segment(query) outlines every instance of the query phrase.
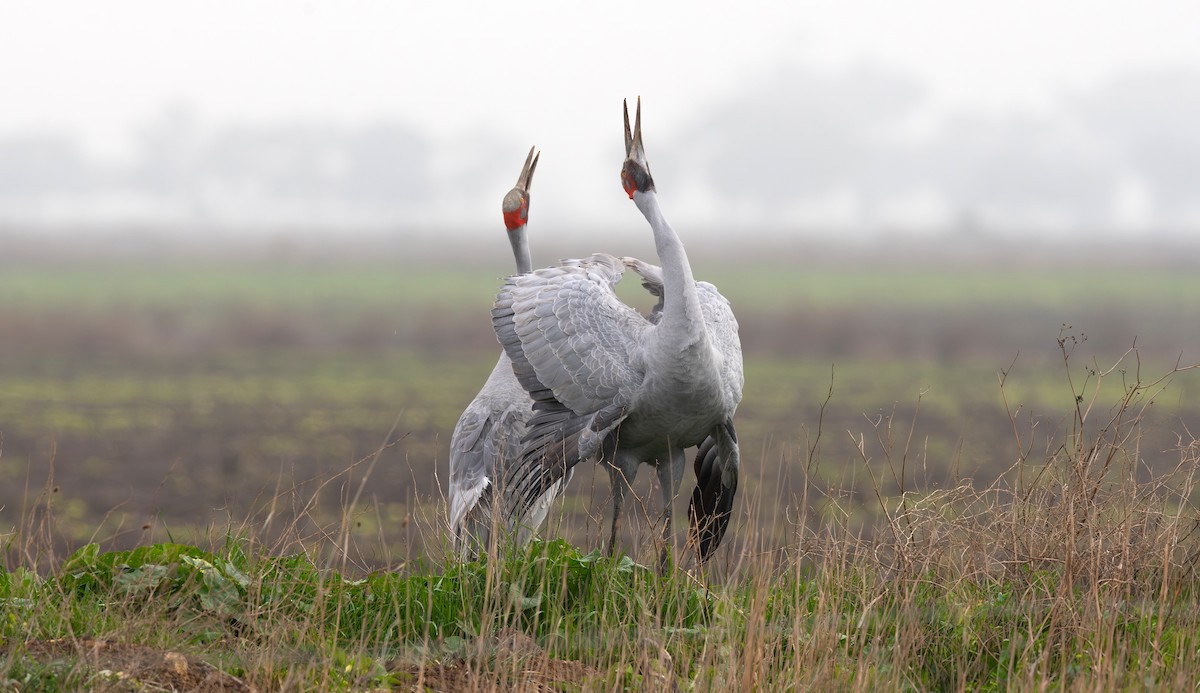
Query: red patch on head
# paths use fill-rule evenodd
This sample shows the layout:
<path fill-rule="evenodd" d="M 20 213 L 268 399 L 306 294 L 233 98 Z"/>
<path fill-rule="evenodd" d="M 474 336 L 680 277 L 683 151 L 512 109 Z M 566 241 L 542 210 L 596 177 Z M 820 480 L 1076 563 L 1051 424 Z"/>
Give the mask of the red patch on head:
<path fill-rule="evenodd" d="M 630 199 L 633 199 L 634 193 L 637 189 L 632 179 L 628 174 L 627 170 L 623 168 L 621 172 L 621 180 L 622 186 Z"/>
<path fill-rule="evenodd" d="M 525 225 L 528 218 L 528 207 L 526 202 L 524 201 L 515 209 L 510 211 L 508 210 L 503 211 L 503 216 L 506 228 L 510 231 Z"/>

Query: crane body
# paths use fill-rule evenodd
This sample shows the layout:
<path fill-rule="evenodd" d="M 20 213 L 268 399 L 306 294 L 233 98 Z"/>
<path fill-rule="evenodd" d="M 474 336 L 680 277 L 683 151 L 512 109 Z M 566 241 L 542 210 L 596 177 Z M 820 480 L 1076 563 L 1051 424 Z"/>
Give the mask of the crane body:
<path fill-rule="evenodd" d="M 699 446 L 694 465 L 698 483 L 689 505 L 690 540 L 704 561 L 719 544 L 727 528 L 736 491 L 739 454 L 732 418 L 740 400 L 743 381 L 740 340 L 730 304 L 711 284 L 695 281 L 682 241 L 662 215 L 640 138 L 640 100 L 636 128 L 631 134 L 627 109 L 625 115 L 626 159 L 622 169 L 622 185 L 650 225 L 661 268 L 633 259 L 600 254 L 509 278 L 496 297 L 492 323 L 519 382 L 533 399 L 533 414 L 527 422 L 521 466 L 509 468 L 505 481 L 506 516 L 519 519 L 537 507 L 537 500 L 584 460 L 599 459 L 608 469 L 613 493 L 613 514 L 607 551 L 614 552 L 626 493 L 641 464 L 655 466 L 663 498 L 661 569 L 666 567 L 672 535 L 671 503 L 678 493 L 686 463 L 685 448 Z M 649 316 L 643 316 L 617 298 L 614 288 L 627 267 L 640 275 L 646 288 L 661 299 Z"/>

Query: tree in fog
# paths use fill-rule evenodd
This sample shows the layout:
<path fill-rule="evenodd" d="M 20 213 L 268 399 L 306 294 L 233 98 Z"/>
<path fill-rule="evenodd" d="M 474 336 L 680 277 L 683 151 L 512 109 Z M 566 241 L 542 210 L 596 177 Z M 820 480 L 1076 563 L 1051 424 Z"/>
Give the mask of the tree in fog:
<path fill-rule="evenodd" d="M 1056 221 L 1059 225 L 1093 225 L 1106 221 L 1117 176 L 1111 158 L 1084 133 L 1075 132 L 1060 120 L 1017 116 L 959 116 L 951 119 L 938 129 L 932 139 L 914 153 L 909 169 L 911 177 L 926 180 L 945 195 L 951 204 L 985 225 L 997 223 L 1013 227 Z"/>
<path fill-rule="evenodd" d="M 433 193 L 430 166 L 430 153 L 428 144 L 420 135 L 392 123 L 379 123 L 368 127 L 346 133 L 342 144 L 345 157 L 345 169 L 340 178 L 339 192 L 348 199 L 379 207 L 391 208 L 423 205 Z"/>
<path fill-rule="evenodd" d="M 338 218 L 389 218 L 424 207 L 432 193 L 429 146 L 421 135 L 396 124 L 382 123 L 357 128 L 318 122 L 291 121 L 263 124 L 238 124 L 204 129 L 188 111 L 175 108 L 139 132 L 140 155 L 127 178 L 133 188 L 143 193 L 190 204 L 186 214 L 268 222 L 282 218 L 318 223 Z"/>
<path fill-rule="evenodd" d="M 677 151 L 659 160 L 674 161 L 675 177 L 698 171 L 711 188 L 769 213 L 792 203 L 798 197 L 818 196 L 844 187 L 863 188 L 903 187 L 904 183 L 889 172 L 897 157 L 899 132 L 924 96 L 918 85 L 902 76 L 872 68 L 863 68 L 829 76 L 799 69 L 779 70 L 709 104 L 671 144 Z"/>
<path fill-rule="evenodd" d="M 50 194 L 77 194 L 91 189 L 96 183 L 96 172 L 86 160 L 76 141 L 64 135 L 28 135 L 0 140 L 0 198 L 27 198 Z"/>
<path fill-rule="evenodd" d="M 1195 225 L 1200 219 L 1200 126 L 1200 71 L 1188 68 L 1174 69 L 1150 69 L 1126 72 L 1070 99 L 1071 110 L 1110 147 L 1123 169 L 1146 182 L 1162 217 L 1169 222 Z"/>

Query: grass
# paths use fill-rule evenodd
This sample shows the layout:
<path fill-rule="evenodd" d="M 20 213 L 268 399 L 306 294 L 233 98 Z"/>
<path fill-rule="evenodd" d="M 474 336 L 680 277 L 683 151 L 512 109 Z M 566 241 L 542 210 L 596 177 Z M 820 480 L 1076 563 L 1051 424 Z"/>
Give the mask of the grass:
<path fill-rule="evenodd" d="M 737 538 L 706 568 L 697 568 L 682 548 L 678 563 L 661 576 L 625 555 L 609 559 L 559 540 L 541 541 L 468 564 L 442 558 L 439 550 L 389 571 L 361 571 L 350 558 L 352 506 L 345 509 L 343 522 L 313 536 L 294 523 L 280 536 L 261 535 L 253 523 L 230 524 L 207 545 L 160 542 L 112 552 L 90 543 L 64 558 L 55 557 L 53 504 L 8 538 L 11 560 L 0 576 L 0 627 L 4 687 L 22 690 L 160 690 L 202 684 L 213 690 L 337 690 L 511 688 L 546 690 L 791 690 L 804 688 L 913 690 L 1104 689 L 1179 688 L 1200 681 L 1200 519 L 1195 500 L 1200 442 L 1181 437 L 1170 469 L 1148 470 L 1139 457 L 1145 417 L 1178 370 L 1159 378 L 1140 378 L 1134 352 L 1107 368 L 1086 367 L 1067 384 L 1066 424 L 1045 444 L 1034 444 L 1014 407 L 1008 410 L 1013 468 L 989 484 L 961 480 L 938 488 L 904 481 L 918 454 L 911 435 L 916 421 L 880 423 L 876 438 L 856 437 L 861 473 L 849 482 L 825 475 L 820 425 L 805 443 L 804 495 L 784 502 L 790 535 L 782 543 L 752 532 Z M 864 494 L 877 508 L 875 532 L 863 532 L 848 497 Z M 1067 373 L 1079 341 L 1065 332 L 1058 342 Z M 445 539 L 435 525 L 423 525 L 432 545 Z M 757 496 L 739 514 L 766 512 Z M 735 532 L 762 524 L 742 515 Z"/>
<path fill-rule="evenodd" d="M 489 267 L 370 262 L 353 264 L 184 261 L 154 263 L 7 267 L 0 274 L 0 298 L 6 304 L 19 304 L 40 310 L 68 309 L 90 311 L 135 307 L 143 309 L 187 307 L 203 311 L 245 305 L 285 311 L 289 309 L 362 311 L 378 307 L 403 310 L 430 305 L 449 310 L 486 311 L 508 266 Z M 877 263 L 799 266 L 780 259 L 751 263 L 698 262 L 695 276 L 720 286 L 740 310 L 788 311 L 797 307 L 840 310 L 868 303 L 895 309 L 914 307 L 945 309 L 1023 305 L 1055 310 L 1073 309 L 1087 304 L 1144 306 L 1150 304 L 1170 310 L 1197 306 L 1200 278 L 1186 265 L 1135 271 L 1089 266 L 1061 268 L 978 266 L 928 268 Z"/>
<path fill-rule="evenodd" d="M 828 309 L 844 309 L 867 303 L 894 308 L 915 307 L 943 309 L 1023 305 L 1061 311 L 1094 302 L 1143 305 L 1165 301 L 1172 305 L 1191 305 L 1200 286 L 1200 278 L 1183 268 L 1150 273 L 1106 271 L 1099 278 L 1095 267 L 1043 269 L 996 266 L 969 266 L 958 269 L 887 265 L 839 267 L 767 266 L 763 267 L 713 267 L 707 272 L 697 271 L 697 276 L 722 287 L 736 287 L 729 295 L 736 305 L 786 311 L 799 305 Z"/>

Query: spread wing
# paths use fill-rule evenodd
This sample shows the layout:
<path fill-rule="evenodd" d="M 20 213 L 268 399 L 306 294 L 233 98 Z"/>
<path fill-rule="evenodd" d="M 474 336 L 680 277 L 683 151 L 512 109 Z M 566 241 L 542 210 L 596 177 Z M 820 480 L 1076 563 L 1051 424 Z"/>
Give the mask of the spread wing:
<path fill-rule="evenodd" d="M 582 260 L 567 260 L 556 266 L 509 278 L 499 292 L 492 312 L 494 330 L 511 362 L 518 381 L 532 396 L 534 413 L 529 422 L 523 463 L 507 471 L 505 493 L 510 499 L 511 512 L 524 514 L 534 499 L 569 472 L 574 465 L 597 454 L 603 438 L 618 425 L 637 396 L 645 376 L 641 342 L 651 323 L 617 298 L 614 288 L 624 271 L 621 261 L 609 255 L 597 254 Z"/>
<path fill-rule="evenodd" d="M 629 404 L 643 380 L 640 339 L 649 322 L 617 297 L 613 288 L 622 275 L 622 265 L 609 255 L 595 255 L 584 260 L 566 260 L 559 266 L 509 278 L 498 295 L 492 313 L 496 333 L 512 363 L 519 382 L 538 402 L 550 397 L 577 414 L 593 413 L 613 402 Z"/>
<path fill-rule="evenodd" d="M 454 543 L 458 545 L 466 531 L 464 525 L 468 511 L 475 506 L 490 480 L 489 465 L 490 456 L 485 449 L 485 441 L 491 436 L 495 422 L 491 412 L 474 407 L 474 401 L 459 419 L 451 439 L 449 490 L 449 518 Z"/>
<path fill-rule="evenodd" d="M 517 382 L 507 355 L 502 354 L 487 381 L 459 418 L 450 441 L 449 517 L 454 545 L 463 552 L 470 552 L 471 546 L 468 540 L 473 539 L 476 545 L 485 546 L 492 524 L 489 487 L 506 461 L 518 460 L 532 404 L 528 395 Z"/>
<path fill-rule="evenodd" d="M 623 257 L 622 261 L 626 267 L 632 270 L 642 278 L 642 286 L 652 295 L 658 298 L 656 305 L 652 307 L 647 319 L 654 324 L 659 323 L 664 303 L 664 286 L 661 267 L 631 257 Z"/>

